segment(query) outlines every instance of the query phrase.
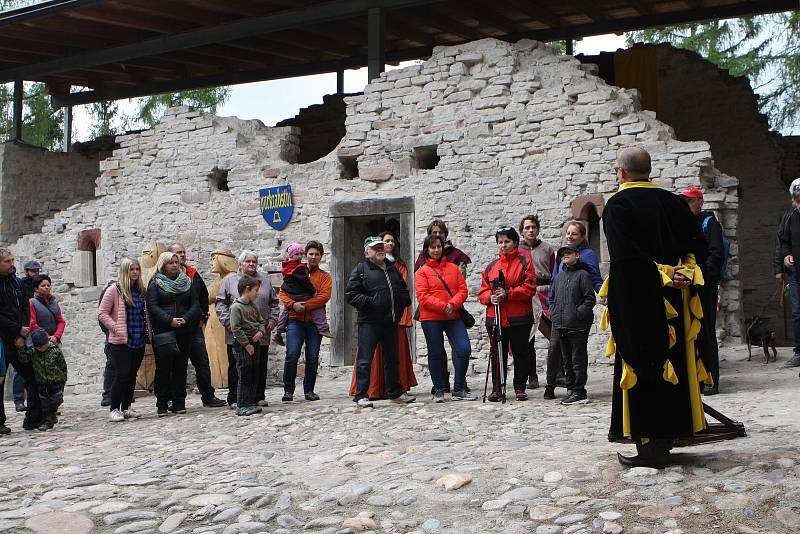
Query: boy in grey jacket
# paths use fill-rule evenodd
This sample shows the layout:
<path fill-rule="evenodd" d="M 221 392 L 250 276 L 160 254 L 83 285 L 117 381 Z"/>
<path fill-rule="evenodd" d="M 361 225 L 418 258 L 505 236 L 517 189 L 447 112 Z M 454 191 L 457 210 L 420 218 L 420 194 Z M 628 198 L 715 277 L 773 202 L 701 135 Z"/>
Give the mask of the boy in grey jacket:
<path fill-rule="evenodd" d="M 256 346 L 266 334 L 266 322 L 260 313 L 255 303 L 261 284 L 258 279 L 247 276 L 242 276 L 238 283 L 238 290 L 239 296 L 230 307 L 230 324 L 234 339 L 232 349 L 235 357 L 239 380 L 237 392 L 237 416 L 247 416 L 259 413 L 263 410 L 255 405 L 257 373 L 259 367 L 258 356 Z"/>
<path fill-rule="evenodd" d="M 550 289 L 550 308 L 552 315 L 553 327 L 559 331 L 561 349 L 569 394 L 560 403 L 564 405 L 588 403 L 585 386 L 587 381 L 588 363 L 587 345 L 589 332 L 594 318 L 593 311 L 596 301 L 596 297 L 588 267 L 579 261 L 580 250 L 573 244 L 564 244 L 558 251 L 558 255 L 563 262 L 564 269 L 555 280 Z"/>

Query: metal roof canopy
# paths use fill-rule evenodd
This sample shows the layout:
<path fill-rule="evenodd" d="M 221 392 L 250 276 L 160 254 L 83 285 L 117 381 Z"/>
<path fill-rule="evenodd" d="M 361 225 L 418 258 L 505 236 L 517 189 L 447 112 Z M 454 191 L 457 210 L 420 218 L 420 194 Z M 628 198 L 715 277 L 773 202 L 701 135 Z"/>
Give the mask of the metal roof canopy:
<path fill-rule="evenodd" d="M 542 40 L 566 39 L 671 24 L 744 16 L 797 9 L 799 0 L 504 0 L 189 0 L 54 0 L 40 4 L 0 14 L 0 83 L 25 80 L 45 82 L 56 106 L 67 106 L 188 89 L 269 80 L 369 66 L 370 80 L 382 72 L 384 63 L 429 57 L 434 46 L 455 44 L 490 37 L 511 41 L 523 38 Z M 73 86 L 88 87 L 90 91 L 70 92 Z"/>

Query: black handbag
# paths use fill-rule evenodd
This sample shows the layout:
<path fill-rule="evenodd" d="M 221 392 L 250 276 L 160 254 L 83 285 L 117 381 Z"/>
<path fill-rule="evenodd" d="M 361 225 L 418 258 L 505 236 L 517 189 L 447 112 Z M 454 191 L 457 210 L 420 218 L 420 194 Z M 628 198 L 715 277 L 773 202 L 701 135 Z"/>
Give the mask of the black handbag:
<path fill-rule="evenodd" d="M 177 337 L 175 331 L 171 330 L 153 335 L 152 342 L 152 346 L 155 348 L 170 344 L 177 344 Z"/>
<path fill-rule="evenodd" d="M 460 317 L 466 328 L 472 328 L 476 323 L 474 316 L 464 308 L 463 304 L 459 309 Z M 436 275 L 442 283 L 452 299 L 453 294 L 449 287 L 442 277 L 435 269 L 431 269 Z"/>

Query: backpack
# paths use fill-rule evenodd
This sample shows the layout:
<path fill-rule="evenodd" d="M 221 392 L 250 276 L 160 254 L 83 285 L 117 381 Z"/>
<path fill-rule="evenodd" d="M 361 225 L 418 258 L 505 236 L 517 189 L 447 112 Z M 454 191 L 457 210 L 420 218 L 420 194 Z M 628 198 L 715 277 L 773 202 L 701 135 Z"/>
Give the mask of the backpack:
<path fill-rule="evenodd" d="M 102 301 L 105 294 L 109 287 L 118 284 L 112 280 L 108 282 L 108 283 L 102 291 L 100 297 L 98 301 L 98 306 Z M 109 331 L 107 327 L 98 320 L 98 323 L 104 335 L 108 336 Z"/>
<path fill-rule="evenodd" d="M 730 254 L 730 241 L 722 233 L 723 253 L 723 259 L 719 275 L 719 280 L 724 279 Z M 707 231 L 710 220 L 715 218 L 713 214 L 708 214 L 704 219 L 702 225 L 702 229 L 705 235 Z"/>

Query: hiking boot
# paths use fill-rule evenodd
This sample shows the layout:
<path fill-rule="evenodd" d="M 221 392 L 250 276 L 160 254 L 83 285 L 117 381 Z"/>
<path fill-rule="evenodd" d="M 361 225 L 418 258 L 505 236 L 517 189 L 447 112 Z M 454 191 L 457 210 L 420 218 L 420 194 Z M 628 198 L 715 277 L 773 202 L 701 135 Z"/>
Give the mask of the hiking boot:
<path fill-rule="evenodd" d="M 477 397 L 473 395 L 465 389 L 461 391 L 457 391 L 453 392 L 451 398 L 455 401 L 476 401 Z"/>
<path fill-rule="evenodd" d="M 515 394 L 517 402 L 518 401 L 524 401 L 528 400 L 528 396 L 525 391 L 524 389 L 515 389 Z"/>
<path fill-rule="evenodd" d="M 584 404 L 588 402 L 588 399 L 586 393 L 573 392 L 561 401 L 562 406 L 563 405 L 580 404 Z"/>
<path fill-rule="evenodd" d="M 800 367 L 800 353 L 794 353 L 792 358 L 789 359 L 784 365 L 784 367 Z"/>
<path fill-rule="evenodd" d="M 307 401 L 316 401 L 320 400 L 320 398 L 316 393 L 312 391 L 312 392 L 305 393 L 304 396 Z"/>
<path fill-rule="evenodd" d="M 15 411 L 18 412 L 23 412 L 27 411 L 27 407 L 24 401 L 20 400 L 21 401 L 15 401 Z"/>
<path fill-rule="evenodd" d="M 399 396 L 390 400 L 390 402 L 397 404 L 408 404 L 413 403 L 416 399 L 416 397 L 409 395 L 404 392 Z"/>
<path fill-rule="evenodd" d="M 436 403 L 443 403 L 445 400 L 443 391 L 436 391 L 433 396 L 433 402 Z"/>
<path fill-rule="evenodd" d="M 370 399 L 365 397 L 360 399 L 356 402 L 358 407 L 361 408 L 371 408 L 373 407 L 373 403 Z"/>
<path fill-rule="evenodd" d="M 538 375 L 534 373 L 531 377 L 529 377 L 527 384 L 527 389 L 535 389 L 539 388 L 539 386 Z"/>
<path fill-rule="evenodd" d="M 121 422 L 125 420 L 124 414 L 118 409 L 117 409 L 110 411 L 109 420 L 111 422 Z"/>
<path fill-rule="evenodd" d="M 226 406 L 227 402 L 214 396 L 209 399 L 203 401 L 203 406 L 206 407 L 214 407 L 212 408 L 222 407 Z"/>
<path fill-rule="evenodd" d="M 283 402 L 292 402 L 293 400 L 293 394 L 289 392 L 284 392 L 284 393 L 281 400 Z"/>
<path fill-rule="evenodd" d="M 241 407 L 237 409 L 236 415 L 239 416 L 247 416 L 252 415 L 251 408 L 249 407 Z"/>
<path fill-rule="evenodd" d="M 555 391 L 554 393 L 555 386 L 546 386 L 544 391 L 544 395 L 543 398 L 547 400 L 551 400 L 555 399 Z"/>
<path fill-rule="evenodd" d="M 499 390 L 495 390 L 489 395 L 488 400 L 490 402 L 500 402 L 501 398 L 501 394 Z"/>

